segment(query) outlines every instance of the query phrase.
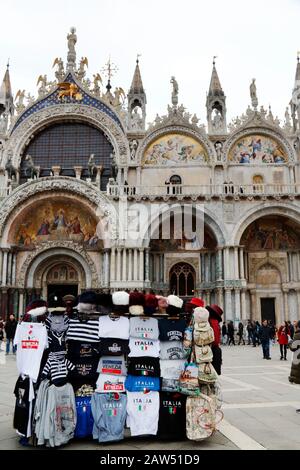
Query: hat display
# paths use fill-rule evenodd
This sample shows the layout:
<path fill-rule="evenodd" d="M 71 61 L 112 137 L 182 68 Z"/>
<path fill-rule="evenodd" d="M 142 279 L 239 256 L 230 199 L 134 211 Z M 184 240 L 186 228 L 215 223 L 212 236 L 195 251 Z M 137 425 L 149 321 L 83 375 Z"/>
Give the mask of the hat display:
<path fill-rule="evenodd" d="M 136 291 L 134 291 L 130 293 L 129 298 L 129 313 L 132 315 L 142 315 L 144 314 L 145 296 L 142 292 Z"/>
<path fill-rule="evenodd" d="M 113 313 L 120 314 L 128 313 L 129 309 L 129 294 L 125 291 L 117 291 L 112 294 L 112 299 L 113 305 L 112 309 Z"/>
<path fill-rule="evenodd" d="M 99 293 L 101 294 L 97 294 L 97 305 L 105 307 L 112 307 L 113 303 L 112 295 L 108 293 Z"/>
<path fill-rule="evenodd" d="M 166 311 L 168 314 L 169 315 L 177 315 L 181 312 L 183 304 L 183 300 L 181 299 L 177 296 L 173 295 L 169 295 L 167 298 L 167 302 L 168 304 L 166 310 Z"/>
<path fill-rule="evenodd" d="M 192 298 L 190 302 L 193 306 L 200 307 L 204 307 L 205 304 L 204 303 L 203 299 L 199 298 Z"/>
<path fill-rule="evenodd" d="M 222 308 L 215 304 L 214 304 L 210 306 L 210 309 L 220 317 L 223 315 L 223 311 Z"/>
<path fill-rule="evenodd" d="M 145 297 L 145 305 L 144 309 L 145 315 L 151 315 L 155 313 L 158 307 L 158 301 L 157 297 L 153 294 L 146 294 Z"/>
<path fill-rule="evenodd" d="M 23 318 L 23 321 L 29 321 L 33 318 L 36 320 L 41 322 L 45 320 L 46 315 L 48 306 L 46 301 L 45 301 L 41 299 L 35 299 L 28 304 L 25 310 L 25 314 Z"/>
<path fill-rule="evenodd" d="M 86 291 L 81 294 L 78 299 L 78 303 L 77 308 L 79 312 L 85 312 L 87 313 L 92 311 L 95 310 L 96 305 L 97 301 L 97 296 L 95 292 L 93 291 Z"/>

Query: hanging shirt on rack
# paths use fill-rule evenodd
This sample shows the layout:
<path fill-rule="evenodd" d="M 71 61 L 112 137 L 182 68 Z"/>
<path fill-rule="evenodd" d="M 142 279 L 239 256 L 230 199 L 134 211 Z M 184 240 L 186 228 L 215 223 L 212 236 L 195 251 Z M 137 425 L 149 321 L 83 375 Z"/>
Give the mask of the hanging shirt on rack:
<path fill-rule="evenodd" d="M 123 375 L 127 375 L 127 370 L 126 368 L 124 356 L 102 356 L 99 361 L 97 372 L 101 373 L 102 374 Z"/>
<path fill-rule="evenodd" d="M 130 357 L 128 364 L 128 374 L 136 376 L 160 377 L 161 374 L 160 369 L 160 363 L 159 358 L 148 357 L 146 356 L 139 357 Z"/>
<path fill-rule="evenodd" d="M 66 314 L 49 313 L 49 314 L 45 321 L 45 325 L 48 331 L 51 331 L 59 334 L 66 333 L 67 330 L 69 326 L 69 318 Z"/>
<path fill-rule="evenodd" d="M 127 340 L 116 338 L 100 338 L 100 351 L 101 355 L 115 356 L 126 355 L 127 355 L 129 351 L 129 346 L 128 348 L 129 341 Z"/>
<path fill-rule="evenodd" d="M 184 332 L 186 328 L 186 320 L 183 319 L 179 320 L 160 319 L 159 322 L 159 337 L 161 341 L 183 341 L 184 337 Z"/>
<path fill-rule="evenodd" d="M 157 340 L 159 335 L 158 324 L 158 320 L 154 318 L 135 317 L 130 319 L 130 335 L 131 337 Z"/>
<path fill-rule="evenodd" d="M 20 434 L 26 437 L 30 437 L 31 433 L 28 427 L 31 420 L 32 408 L 32 402 L 35 396 L 32 383 L 28 376 L 19 376 L 15 386 L 14 393 L 16 400 L 13 422 L 13 426 L 17 431 Z"/>
<path fill-rule="evenodd" d="M 165 379 L 172 379 L 179 380 L 181 373 L 184 369 L 185 361 L 185 359 L 181 359 L 177 360 L 162 360 L 160 361 L 161 373 L 161 377 Z"/>
<path fill-rule="evenodd" d="M 159 357 L 160 348 L 160 344 L 159 340 L 143 339 L 134 338 L 130 338 L 129 345 L 130 350 L 129 357 L 139 357 L 143 356 L 154 357 Z"/>
<path fill-rule="evenodd" d="M 127 424 L 130 428 L 131 436 L 148 435 L 156 435 L 158 430 L 159 408 L 159 392 L 151 392 L 147 393 L 137 392 L 131 392 L 127 391 Z"/>
<path fill-rule="evenodd" d="M 86 397 L 75 397 L 76 407 L 77 420 L 76 425 L 74 436 L 76 438 L 83 438 L 88 437 L 92 435 L 93 427 L 94 421 L 93 423 L 93 418 L 91 408 L 91 396 Z"/>
<path fill-rule="evenodd" d="M 98 358 L 96 357 L 93 357 L 89 358 L 84 358 L 82 359 L 74 358 L 73 362 L 74 366 L 75 366 L 70 375 L 71 379 L 81 379 L 84 384 L 84 380 L 89 379 L 87 383 L 91 382 L 96 381 L 98 374 L 97 375 Z"/>
<path fill-rule="evenodd" d="M 104 338 L 115 338 L 127 340 L 129 339 L 129 319 L 125 317 L 121 317 L 117 316 L 114 317 L 107 315 L 99 317 L 99 337 Z"/>
<path fill-rule="evenodd" d="M 75 366 L 67 359 L 64 351 L 60 352 L 50 352 L 48 359 L 44 368 L 42 372 L 42 379 L 49 377 L 52 384 L 59 386 L 66 383 L 67 379 L 68 371 L 71 371 L 75 369 Z"/>
<path fill-rule="evenodd" d="M 117 393 L 125 392 L 125 382 L 126 376 L 122 376 L 105 374 L 100 374 L 97 381 L 96 386 L 96 392 L 101 393 L 102 393 L 119 392 Z"/>
<path fill-rule="evenodd" d="M 160 389 L 160 379 L 157 377 L 149 377 L 145 376 L 145 377 L 134 376 L 128 375 L 125 382 L 125 387 L 127 391 L 136 392 L 157 391 L 161 390 Z"/>
<path fill-rule="evenodd" d="M 164 360 L 168 360 L 183 359 L 185 358 L 185 353 L 183 347 L 183 343 L 180 341 L 166 341 L 160 343 L 160 347 L 161 349 L 160 354 L 160 358 Z"/>
<path fill-rule="evenodd" d="M 171 439 L 175 440 L 180 439 L 184 439 L 186 436 L 186 396 L 179 393 L 160 392 L 160 409 L 159 413 L 158 436 L 163 439 Z"/>
<path fill-rule="evenodd" d="M 31 323 L 23 322 L 18 324 L 14 340 L 14 344 L 17 345 L 17 367 L 20 374 L 29 376 L 34 382 L 37 380 L 41 363 L 43 352 L 48 346 L 47 331 L 45 326 L 41 323 Z"/>
<path fill-rule="evenodd" d="M 75 358 L 81 359 L 95 357 L 99 357 L 100 353 L 100 341 L 96 342 L 87 341 L 69 340 L 67 343 L 67 348 L 68 356 L 71 360 Z"/>
<path fill-rule="evenodd" d="M 92 412 L 94 420 L 93 433 L 93 438 L 101 442 L 118 441 L 124 439 L 124 432 L 127 408 L 127 399 L 126 394 L 111 393 L 105 394 L 100 394 L 96 393 L 92 396 L 91 403 Z"/>
<path fill-rule="evenodd" d="M 69 323 L 69 327 L 67 333 L 67 340 L 87 341 L 94 342 L 99 342 L 99 319 L 95 320 L 82 321 L 78 319 L 70 319 Z"/>

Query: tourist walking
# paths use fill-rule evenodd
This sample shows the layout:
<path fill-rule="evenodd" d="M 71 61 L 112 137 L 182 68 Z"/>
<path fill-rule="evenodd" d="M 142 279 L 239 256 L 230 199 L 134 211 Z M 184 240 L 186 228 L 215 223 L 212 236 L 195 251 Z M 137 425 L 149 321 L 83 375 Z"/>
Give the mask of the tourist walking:
<path fill-rule="evenodd" d="M 222 355 L 222 351 L 220 347 L 221 335 L 220 324 L 222 320 L 223 311 L 218 305 L 214 304 L 206 307 L 209 313 L 209 322 L 214 332 L 214 342 L 210 345 L 213 353 L 213 359 L 212 364 L 216 371 L 218 375 L 221 375 Z"/>
<path fill-rule="evenodd" d="M 280 360 L 287 360 L 287 351 L 290 333 L 288 322 L 284 322 L 279 328 L 277 336 L 278 338 L 278 342 L 280 346 L 280 353 L 281 355 Z"/>
<path fill-rule="evenodd" d="M 259 330 L 259 338 L 262 346 L 263 354 L 263 358 L 269 360 L 271 359 L 270 354 L 270 328 L 268 325 L 268 321 L 264 320 Z"/>
<path fill-rule="evenodd" d="M 244 334 L 244 326 L 242 322 L 240 322 L 238 326 L 238 332 L 237 334 L 239 338 L 239 339 L 238 345 L 240 345 L 242 341 L 244 346 L 245 345 Z"/>
<path fill-rule="evenodd" d="M 5 325 L 6 341 L 6 354 L 9 354 L 10 350 L 10 342 L 12 345 L 12 351 L 15 355 L 16 350 L 16 346 L 13 345 L 13 342 L 16 330 L 18 323 L 15 318 L 15 314 L 11 314 L 8 320 Z"/>
<path fill-rule="evenodd" d="M 228 334 L 228 345 L 232 344 L 235 345 L 234 332 L 234 326 L 233 321 L 229 321 L 228 324 L 227 328 Z"/>
<path fill-rule="evenodd" d="M 293 357 L 290 375 L 288 380 L 292 383 L 300 384 L 300 322 L 299 320 L 296 324 L 295 332 L 293 340 L 289 342 L 289 348 L 293 353 Z M 296 410 L 299 411 L 300 413 L 300 410 Z"/>
<path fill-rule="evenodd" d="M 227 343 L 228 335 L 226 322 L 223 322 L 221 332 L 222 330 L 222 345 L 226 345 Z"/>
<path fill-rule="evenodd" d="M 293 339 L 295 331 L 294 325 L 290 322 L 292 321 L 288 321 L 289 334 L 291 338 L 292 339 Z"/>
<path fill-rule="evenodd" d="M 252 322 L 249 320 L 248 319 L 246 330 L 247 328 L 248 341 L 248 345 L 250 345 L 252 343 L 253 339 L 253 329 Z"/>

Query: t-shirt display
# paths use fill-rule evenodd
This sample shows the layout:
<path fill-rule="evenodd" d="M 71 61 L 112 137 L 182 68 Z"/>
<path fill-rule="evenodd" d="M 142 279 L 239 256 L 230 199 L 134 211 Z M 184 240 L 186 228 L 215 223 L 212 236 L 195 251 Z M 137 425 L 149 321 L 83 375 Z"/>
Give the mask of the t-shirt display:
<path fill-rule="evenodd" d="M 80 341 L 68 340 L 67 345 L 68 357 L 72 358 L 81 358 L 79 359 L 94 357 L 99 357 L 100 353 L 100 341 L 96 342 L 86 341 Z"/>
<path fill-rule="evenodd" d="M 145 377 L 134 376 L 128 375 L 125 382 L 125 387 L 127 391 L 136 392 L 155 391 L 159 391 L 160 389 L 160 379 L 157 377 L 151 377 L 143 376 Z"/>
<path fill-rule="evenodd" d="M 93 427 L 94 423 L 91 408 L 91 396 L 81 397 L 75 396 L 77 420 L 74 436 L 76 438 L 84 438 L 88 437 L 92 435 Z"/>
<path fill-rule="evenodd" d="M 161 374 L 160 369 L 160 363 L 159 358 L 156 358 L 144 356 L 138 357 L 130 357 L 128 360 L 128 374 L 137 376 L 141 376 L 160 377 Z"/>
<path fill-rule="evenodd" d="M 70 319 L 69 326 L 67 333 L 66 340 L 86 341 L 95 342 L 99 342 L 99 320 L 85 320 L 87 321 L 76 319 Z"/>
<path fill-rule="evenodd" d="M 158 430 L 159 408 L 160 403 L 159 396 L 159 392 L 153 391 L 147 393 L 137 392 L 131 392 L 127 391 L 127 424 L 130 428 L 131 436 L 150 435 L 156 435 Z"/>
<path fill-rule="evenodd" d="M 181 373 L 184 370 L 185 360 L 183 359 L 175 360 L 161 360 L 160 363 L 161 373 L 161 377 L 165 379 L 175 379 L 179 380 Z"/>
<path fill-rule="evenodd" d="M 143 339 L 136 338 L 134 337 L 130 337 L 129 343 L 130 353 L 129 352 L 129 357 L 140 357 L 144 356 L 153 357 L 159 357 L 160 348 L 160 344 L 159 340 Z"/>
<path fill-rule="evenodd" d="M 44 351 L 48 346 L 47 331 L 45 326 L 40 323 L 29 323 L 23 322 L 18 324 L 14 340 L 14 344 L 17 345 L 17 366 L 19 374 L 26 375 L 30 377 L 35 382 L 38 377 L 42 356 Z"/>
<path fill-rule="evenodd" d="M 74 358 L 73 362 L 74 366 L 74 368 L 70 374 L 72 378 L 90 379 L 92 380 L 97 379 L 97 374 L 98 358 L 96 357 L 92 357 L 90 358 L 86 358 L 80 359 Z"/>
<path fill-rule="evenodd" d="M 102 356 L 107 355 L 115 355 L 113 356 L 127 355 L 129 351 L 129 341 L 127 340 L 116 338 L 100 338 L 100 352 Z"/>
<path fill-rule="evenodd" d="M 160 319 L 159 322 L 159 339 L 162 341 L 183 341 L 185 329 L 186 329 L 186 322 L 184 319 L 178 320 Z"/>
<path fill-rule="evenodd" d="M 93 438 L 101 442 L 118 441 L 124 439 L 124 432 L 127 409 L 127 398 L 126 394 L 113 393 L 103 394 L 95 393 L 92 397 L 91 402 L 92 412 L 94 420 L 93 433 Z"/>
<path fill-rule="evenodd" d="M 32 388 L 29 377 L 24 377 L 20 376 L 17 381 L 15 386 L 14 393 L 16 398 L 15 409 L 14 413 L 13 426 L 18 432 L 20 434 L 27 437 L 28 433 L 28 426 L 30 421 L 32 408 L 32 403 L 31 403 L 34 398 L 34 392 Z"/>
<path fill-rule="evenodd" d="M 127 375 L 127 371 L 124 356 L 102 356 L 99 361 L 97 372 L 103 374 L 123 375 Z"/>
<path fill-rule="evenodd" d="M 157 340 L 159 336 L 158 320 L 154 318 L 134 317 L 130 319 L 130 337 L 149 339 Z"/>
<path fill-rule="evenodd" d="M 62 352 L 50 352 L 45 366 L 42 372 L 42 378 L 49 378 L 52 384 L 54 384 L 58 386 L 66 383 L 67 379 L 68 372 L 74 370 L 75 366 L 66 358 L 66 354 L 63 350 Z"/>
<path fill-rule="evenodd" d="M 113 316 L 106 315 L 104 316 L 100 316 L 99 321 L 99 337 L 104 338 L 110 338 L 129 339 L 129 319 L 125 317 Z"/>

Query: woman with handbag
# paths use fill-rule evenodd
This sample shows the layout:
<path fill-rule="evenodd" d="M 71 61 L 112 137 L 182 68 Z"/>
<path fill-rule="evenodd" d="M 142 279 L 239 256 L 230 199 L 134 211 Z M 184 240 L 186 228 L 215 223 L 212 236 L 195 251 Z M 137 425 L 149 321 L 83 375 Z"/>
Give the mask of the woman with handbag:
<path fill-rule="evenodd" d="M 286 321 L 279 327 L 278 334 L 278 342 L 280 346 L 280 351 L 281 355 L 280 360 L 287 360 L 287 350 L 289 341 L 290 333 L 289 327 L 287 322 Z"/>

